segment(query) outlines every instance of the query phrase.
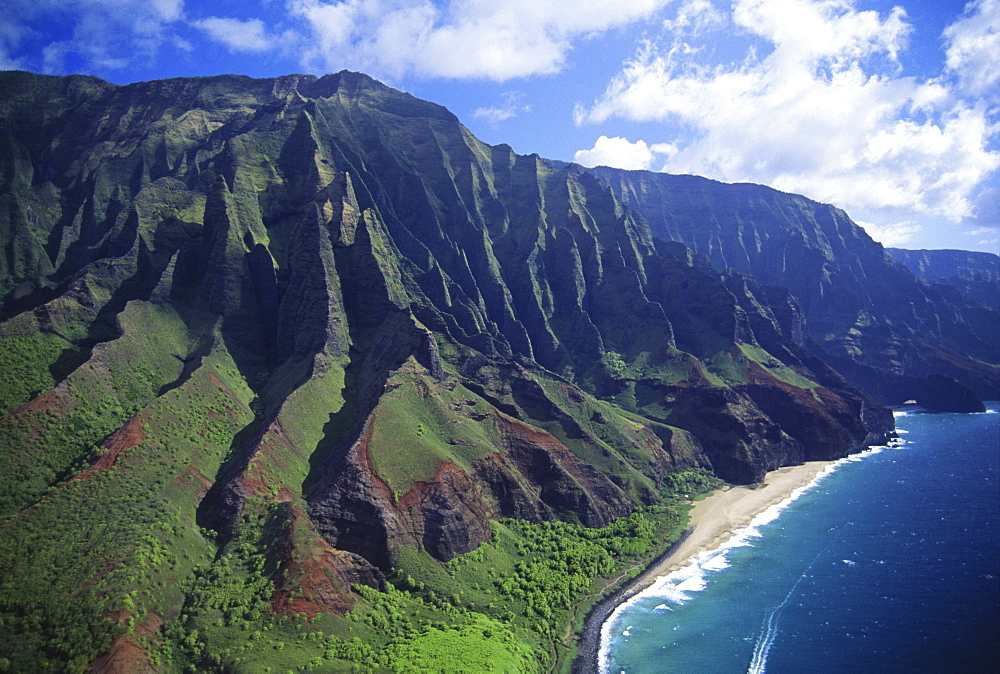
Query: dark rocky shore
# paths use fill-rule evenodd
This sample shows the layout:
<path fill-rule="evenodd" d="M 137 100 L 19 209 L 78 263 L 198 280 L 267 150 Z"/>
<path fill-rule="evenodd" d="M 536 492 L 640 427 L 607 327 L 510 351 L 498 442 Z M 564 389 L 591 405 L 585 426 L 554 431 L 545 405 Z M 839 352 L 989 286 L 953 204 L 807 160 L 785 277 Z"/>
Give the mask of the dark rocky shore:
<path fill-rule="evenodd" d="M 583 674 L 597 671 L 599 650 L 601 646 L 601 627 L 617 606 L 626 601 L 651 584 L 653 580 L 661 575 L 661 565 L 687 538 L 693 531 L 689 528 L 682 533 L 678 540 L 649 564 L 644 571 L 595 604 L 585 618 L 583 629 L 579 638 L 577 655 L 572 666 L 572 672 Z"/>

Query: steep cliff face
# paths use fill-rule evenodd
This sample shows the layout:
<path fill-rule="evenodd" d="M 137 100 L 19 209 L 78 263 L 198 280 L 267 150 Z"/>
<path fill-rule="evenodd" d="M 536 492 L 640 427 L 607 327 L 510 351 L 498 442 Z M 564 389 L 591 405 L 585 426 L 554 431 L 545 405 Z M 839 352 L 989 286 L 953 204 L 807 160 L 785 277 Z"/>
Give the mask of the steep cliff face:
<path fill-rule="evenodd" d="M 0 427 L 8 449 L 0 458 L 3 528 L 67 507 L 121 530 L 125 548 L 87 552 L 73 581 L 91 588 L 96 567 L 127 569 L 141 549 L 183 542 L 185 553 L 156 577 L 173 587 L 191 574 L 230 574 L 233 550 L 257 550 L 244 567 L 271 580 L 255 587 L 278 612 L 340 613 L 352 607 L 351 584 L 381 585 L 384 573 L 415 551 L 441 563 L 488 541 L 500 516 L 601 526 L 660 499 L 659 487 L 669 473 L 700 466 L 732 482 L 757 482 L 767 470 L 809 459 L 841 457 L 892 432 L 892 417 L 802 346 L 811 308 L 843 291 L 826 277 L 811 295 L 796 296 L 739 275 L 722 276 L 688 247 L 655 239 L 646 221 L 592 175 L 479 142 L 446 110 L 386 87 L 362 75 L 347 72 L 322 77 L 180 79 L 118 87 L 92 78 L 0 73 L 0 270 L 2 358 L 15 380 L 3 396 Z M 96 473 L 107 490 L 126 475 L 140 487 L 110 515 L 66 479 Z M 200 601 L 196 582 L 186 598 L 167 595 L 150 600 L 168 619 Z M 91 617 L 121 588 L 109 581 L 84 596 Z M 79 528 L 61 532 L 68 548 L 89 550 Z M 143 526 L 168 543 L 140 543 Z M 137 516 L 158 503 L 153 523 Z"/>
<path fill-rule="evenodd" d="M 887 403 L 899 403 L 918 394 L 926 377 L 936 374 L 956 379 L 985 399 L 1000 396 L 1000 349 L 995 335 L 1000 334 L 1000 313 L 942 287 L 922 285 L 906 267 L 897 263 L 840 209 L 753 184 L 725 184 L 703 178 L 598 167 L 589 171 L 613 190 L 623 203 L 643 213 L 655 238 L 683 243 L 706 257 L 717 270 L 731 269 L 754 276 L 762 285 L 791 289 L 808 320 L 808 336 L 818 354 L 845 374 L 852 382 Z"/>
<path fill-rule="evenodd" d="M 886 248 L 886 252 L 894 259 L 903 264 L 919 279 L 929 285 L 936 284 L 953 287 L 971 300 L 982 304 L 993 310 L 1000 310 L 1000 256 L 992 253 L 963 251 L 959 250 L 910 250 L 898 248 Z"/>

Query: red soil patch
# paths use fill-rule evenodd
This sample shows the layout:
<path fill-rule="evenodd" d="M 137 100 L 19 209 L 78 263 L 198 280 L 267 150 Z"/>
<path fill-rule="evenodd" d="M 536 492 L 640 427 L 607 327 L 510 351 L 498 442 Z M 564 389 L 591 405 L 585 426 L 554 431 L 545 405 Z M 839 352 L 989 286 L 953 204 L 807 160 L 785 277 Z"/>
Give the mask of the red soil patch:
<path fill-rule="evenodd" d="M 67 403 L 62 396 L 54 389 L 42 394 L 30 401 L 16 408 L 3 417 L 0 423 L 5 423 L 13 418 L 30 413 L 37 413 L 47 411 L 55 411 L 61 418 L 67 414 Z M 26 440 L 33 441 L 38 439 L 41 428 L 41 421 L 37 418 L 27 420 L 31 429 Z"/>
<path fill-rule="evenodd" d="M 179 484 L 183 484 L 186 478 L 190 476 L 200 483 L 199 487 L 196 493 L 196 498 L 200 500 L 208 491 L 214 483 L 192 466 L 189 466 L 175 477 L 175 481 Z"/>
<path fill-rule="evenodd" d="M 545 431 L 533 428 L 523 423 L 511 419 L 498 413 L 496 416 L 498 428 L 504 441 L 515 440 L 542 449 L 551 456 L 555 461 L 572 474 L 572 467 L 580 463 L 579 459 L 562 443 L 554 436 Z"/>
<path fill-rule="evenodd" d="M 568 396 L 570 400 L 577 404 L 581 404 L 585 402 L 585 399 L 582 393 L 575 387 L 569 385 L 563 384 L 564 393 Z"/>
<path fill-rule="evenodd" d="M 606 522 L 618 512 L 617 489 L 609 479 L 590 464 L 586 464 L 554 436 L 544 431 L 497 413 L 496 418 L 505 451 L 505 458 L 513 463 L 522 475 L 539 486 L 558 478 L 554 478 L 544 457 L 564 472 L 585 492 L 593 513 Z"/>
<path fill-rule="evenodd" d="M 823 387 L 817 387 L 813 389 L 808 389 L 793 385 L 779 380 L 769 373 L 758 362 L 750 361 L 747 373 L 748 384 L 765 386 L 782 390 L 791 395 L 797 403 L 823 414 L 828 415 L 824 408 L 835 407 L 839 410 L 844 408 L 844 402 L 840 397 Z M 821 403 L 814 396 L 819 396 Z"/>
<path fill-rule="evenodd" d="M 290 510 L 290 524 L 276 544 L 283 547 L 281 564 L 273 579 L 277 588 L 271 600 L 272 611 L 277 614 L 290 615 L 303 614 L 310 619 L 321 613 L 345 614 L 354 604 L 354 597 L 350 590 L 353 561 L 350 554 L 333 548 L 316 532 L 308 518 L 300 508 L 296 506 Z M 312 538 L 312 543 L 307 545 L 301 538 Z"/>
<path fill-rule="evenodd" d="M 399 499 L 399 509 L 403 510 L 409 506 L 419 507 L 427 494 L 436 489 L 443 483 L 468 485 L 471 489 L 471 483 L 465 471 L 451 461 L 444 461 L 439 464 L 432 481 L 417 481 L 409 491 Z"/>
<path fill-rule="evenodd" d="M 285 433 L 279 421 L 275 419 L 259 437 L 251 451 L 246 465 L 241 474 L 234 479 L 243 500 L 257 495 L 269 501 L 292 501 L 294 497 L 291 491 L 282 485 L 279 490 L 276 498 L 271 496 L 272 480 L 267 479 L 264 472 L 266 466 L 260 457 L 268 456 L 268 463 L 280 465 L 287 461 L 287 454 L 296 450 Z"/>
<path fill-rule="evenodd" d="M 33 411 L 41 411 L 49 409 L 55 409 L 65 407 L 59 403 L 63 401 L 54 389 L 43 393 L 30 401 L 16 408 L 3 417 L 2 422 L 6 422 L 9 418 Z"/>
<path fill-rule="evenodd" d="M 139 445 L 147 439 L 143 426 L 143 422 L 140 416 L 136 414 L 126 424 L 103 442 L 100 447 L 106 450 L 102 456 L 93 464 L 72 479 L 87 479 L 96 472 L 111 468 L 125 452 Z"/>
<path fill-rule="evenodd" d="M 372 436 L 372 416 L 366 422 L 363 432 L 350 452 L 355 455 L 349 458 L 369 477 L 371 484 L 381 497 L 393 500 L 393 493 L 389 486 L 378 474 L 370 454 L 370 444 Z"/>
<path fill-rule="evenodd" d="M 158 637 L 159 630 L 164 621 L 156 613 L 150 612 L 146 621 L 138 625 L 134 634 L 123 634 L 116 638 L 109 650 L 95 660 L 88 666 L 87 671 L 97 674 L 127 674 L 155 672 L 156 668 L 151 665 L 148 653 L 138 642 L 138 634 L 153 639 Z M 128 614 L 121 612 L 111 612 L 107 616 L 122 623 L 129 618 Z"/>

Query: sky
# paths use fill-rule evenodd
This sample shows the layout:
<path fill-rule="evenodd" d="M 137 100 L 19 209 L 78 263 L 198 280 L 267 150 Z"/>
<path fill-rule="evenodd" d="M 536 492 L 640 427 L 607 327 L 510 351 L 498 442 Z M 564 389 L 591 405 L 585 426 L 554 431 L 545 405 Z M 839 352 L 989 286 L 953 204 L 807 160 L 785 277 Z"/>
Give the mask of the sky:
<path fill-rule="evenodd" d="M 628 0 L 4 0 L 0 5 L 0 67 L 53 74 L 88 73 L 119 84 L 169 77 L 236 73 L 257 77 L 355 70 L 450 109 L 479 138 L 491 144 L 507 143 L 520 153 L 585 164 L 699 175 L 727 182 L 754 182 L 840 206 L 882 244 L 910 248 L 952 248 L 1000 253 L 1000 0 Z"/>

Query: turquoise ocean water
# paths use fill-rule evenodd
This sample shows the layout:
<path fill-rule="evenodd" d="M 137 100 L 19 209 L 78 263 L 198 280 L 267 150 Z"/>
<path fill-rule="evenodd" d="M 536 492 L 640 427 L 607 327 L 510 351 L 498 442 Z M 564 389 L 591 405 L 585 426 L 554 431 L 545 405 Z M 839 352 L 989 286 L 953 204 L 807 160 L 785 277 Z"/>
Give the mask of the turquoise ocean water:
<path fill-rule="evenodd" d="M 841 461 L 786 502 L 766 512 L 719 550 L 700 555 L 692 565 L 663 579 L 620 608 L 604 626 L 601 671 L 638 673 L 824 672 L 1000 672 L 1000 406 L 993 402 L 985 414 L 896 413 L 901 440 Z"/>

